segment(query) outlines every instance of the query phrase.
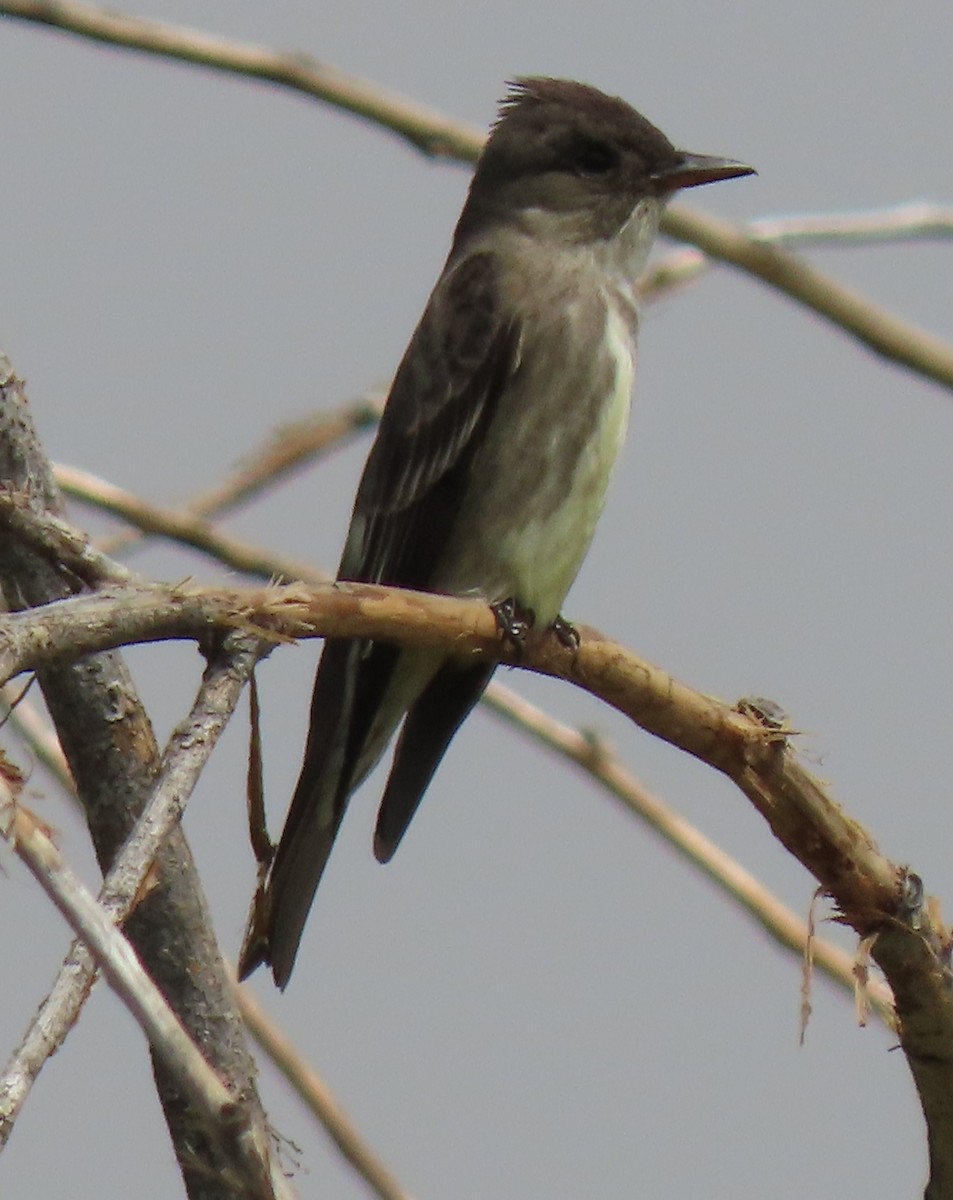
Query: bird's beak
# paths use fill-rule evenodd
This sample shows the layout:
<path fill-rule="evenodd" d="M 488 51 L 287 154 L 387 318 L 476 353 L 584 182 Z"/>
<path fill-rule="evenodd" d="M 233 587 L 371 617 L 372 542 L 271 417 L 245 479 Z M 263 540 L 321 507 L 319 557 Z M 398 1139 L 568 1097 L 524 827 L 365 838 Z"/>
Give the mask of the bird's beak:
<path fill-rule="evenodd" d="M 682 153 L 678 162 L 655 173 L 652 177 L 661 192 L 670 192 L 707 183 L 755 174 L 755 169 L 739 161 L 719 157 L 688 153 Z"/>

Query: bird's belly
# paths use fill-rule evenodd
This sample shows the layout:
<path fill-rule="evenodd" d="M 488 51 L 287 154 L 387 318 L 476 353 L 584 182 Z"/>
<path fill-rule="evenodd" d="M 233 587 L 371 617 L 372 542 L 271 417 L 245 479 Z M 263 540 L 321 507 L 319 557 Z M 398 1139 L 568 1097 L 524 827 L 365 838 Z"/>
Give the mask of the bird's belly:
<path fill-rule="evenodd" d="M 538 624 L 552 624 L 589 548 L 603 506 L 611 471 L 626 433 L 635 361 L 628 328 L 612 313 L 607 324 L 604 343 L 596 353 L 597 369 L 593 370 L 591 356 L 586 369 L 555 379 L 542 402 L 531 378 L 513 394 L 511 413 L 501 413 L 473 467 L 473 478 L 452 540 L 454 549 L 447 562 L 447 574 L 436 590 L 481 597 L 491 602 L 511 598 L 535 612 Z"/>

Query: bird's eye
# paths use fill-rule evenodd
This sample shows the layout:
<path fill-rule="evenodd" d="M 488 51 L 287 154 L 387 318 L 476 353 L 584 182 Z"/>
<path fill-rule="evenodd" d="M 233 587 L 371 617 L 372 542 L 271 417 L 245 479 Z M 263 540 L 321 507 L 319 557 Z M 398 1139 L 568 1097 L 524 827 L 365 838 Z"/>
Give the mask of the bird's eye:
<path fill-rule="evenodd" d="M 605 175 L 617 167 L 620 159 L 619 152 L 613 147 L 603 142 L 593 141 L 588 141 L 576 148 L 572 158 L 572 169 L 583 176 L 596 176 Z"/>

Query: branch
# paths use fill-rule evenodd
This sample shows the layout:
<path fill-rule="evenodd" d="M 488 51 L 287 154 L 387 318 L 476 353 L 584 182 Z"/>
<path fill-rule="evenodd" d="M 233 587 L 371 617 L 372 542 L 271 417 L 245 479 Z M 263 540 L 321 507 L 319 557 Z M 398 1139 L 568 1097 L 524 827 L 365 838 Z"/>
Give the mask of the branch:
<path fill-rule="evenodd" d="M 268 82 L 333 105 L 403 137 L 424 154 L 474 160 L 485 136 L 482 132 L 446 118 L 439 113 L 338 70 L 303 53 L 277 51 L 257 45 L 239 43 L 190 28 L 116 13 L 93 5 L 63 0 L 6 0 L 0 4 L 0 14 L 60 28 L 84 38 Z"/>
<path fill-rule="evenodd" d="M 99 897 L 100 908 L 118 925 L 123 924 L 143 894 L 158 849 L 180 821 L 186 804 L 258 658 L 258 646 L 242 645 L 242 639 L 232 637 L 233 644 L 216 655 L 207 668 L 189 716 L 173 732 L 166 747 L 154 793 L 104 881 Z M 0 1149 L 7 1142 L 19 1111 L 46 1060 L 59 1049 L 78 1017 L 95 981 L 96 963 L 82 940 L 72 944 L 53 986 L 0 1078 Z"/>
<path fill-rule="evenodd" d="M 338 583 L 321 585 L 234 589 L 152 584 L 111 588 L 95 594 L 71 598 L 31 612 L 9 614 L 0 621 L 0 680 L 63 658 L 134 642 L 204 637 L 213 629 L 243 628 L 276 640 L 318 636 L 373 638 L 405 645 L 445 649 L 461 657 L 516 659 L 501 643 L 492 611 L 480 602 L 366 584 Z M 576 683 L 626 714 L 645 729 L 731 776 L 789 841 L 803 833 L 804 811 L 815 805 L 823 812 L 828 839 L 852 847 L 873 882 L 872 897 L 887 889 L 896 901 L 897 875 L 878 855 L 865 834 L 827 801 L 819 784 L 788 754 L 783 733 L 690 688 L 593 630 L 581 627 L 582 643 L 575 652 L 544 632 L 529 637 L 516 664 Z M 848 882 L 846 864 L 832 861 L 825 868 L 831 883 Z M 786 812 L 776 811 L 783 799 Z"/>
<path fill-rule="evenodd" d="M 493 711 L 571 761 L 618 798 L 629 811 L 650 825 L 659 835 L 712 879 L 723 892 L 738 901 L 779 944 L 803 956 L 809 938 L 807 925 L 726 853 L 709 841 L 684 818 L 648 792 L 597 739 L 565 726 L 497 681 L 493 681 L 483 699 Z M 837 946 L 822 939 L 813 938 L 814 958 L 818 968 L 841 987 L 852 992 L 856 986 L 854 960 Z M 867 995 L 882 1021 L 894 1026 L 893 1004 L 887 989 L 880 984 L 868 985 Z M 45 760 L 51 752 L 42 740 L 38 743 L 39 731 L 34 728 L 29 733 L 30 744 Z"/>
<path fill-rule="evenodd" d="M 290 54 L 219 38 L 197 30 L 122 15 L 71 0 L 0 0 L 0 14 L 57 27 L 90 39 L 275 83 L 342 109 L 401 136 L 425 154 L 473 162 L 478 157 L 486 135 L 388 91 L 337 70 L 301 53 Z M 953 346 L 882 310 L 832 279 L 775 248 L 764 245 L 739 228 L 675 204 L 667 207 L 661 227 L 669 236 L 692 243 L 710 255 L 756 277 L 808 307 L 889 360 L 903 365 L 948 388 L 953 388 Z"/>
<path fill-rule="evenodd" d="M 814 936 L 806 921 L 791 910 L 745 868 L 637 780 L 598 737 L 567 726 L 501 684 L 493 682 L 484 697 L 485 705 L 503 719 L 570 761 L 622 803 L 627 812 L 637 817 L 684 859 L 704 873 L 721 892 L 736 902 L 751 918 L 781 946 L 803 957 L 810 951 L 815 967 L 843 990 L 856 997 L 858 986 L 855 957 L 828 940 Z M 893 1030 L 897 1027 L 891 990 L 879 981 L 868 981 L 863 994 L 882 1022 Z"/>
<path fill-rule="evenodd" d="M 82 531 L 49 511 L 37 511 L 28 493 L 13 491 L 0 484 L 0 528 L 51 566 L 65 574 L 72 574 L 77 580 L 90 587 L 106 582 L 134 583 L 138 577 L 124 566 L 91 547 L 88 537 Z"/>
<path fill-rule="evenodd" d="M 152 1046 L 185 1089 L 197 1111 L 203 1115 L 208 1136 L 218 1143 L 231 1169 L 225 1177 L 234 1194 L 276 1195 L 285 1191 L 280 1173 L 271 1167 L 267 1137 L 260 1126 L 257 1131 L 247 1109 L 239 1105 L 206 1062 L 152 980 L 147 976 L 132 947 L 77 877 L 70 870 L 42 824 L 16 801 L 8 778 L 0 774 L 0 831 L 74 930 L 91 950 L 110 984 L 143 1029 Z"/>
<path fill-rule="evenodd" d="M 356 1129 L 324 1081 L 277 1025 L 270 1019 L 250 988 L 236 982 L 236 994 L 241 1011 L 249 1030 L 259 1045 L 272 1060 L 303 1101 L 319 1120 L 343 1156 L 366 1181 L 379 1200 L 411 1200 L 410 1194 L 403 1189 Z"/>
<path fill-rule="evenodd" d="M 946 1100 L 953 1088 L 953 993 L 949 986 L 949 933 L 916 895 L 915 878 L 881 855 L 865 830 L 842 811 L 797 758 L 771 714 L 747 704 L 743 712 L 694 691 L 592 629 L 581 628 L 581 645 L 575 653 L 544 632 L 528 638 L 519 665 L 576 683 L 624 713 L 644 729 L 728 775 L 758 809 L 782 844 L 809 869 L 840 910 L 841 918 L 873 943 L 873 953 L 893 989 L 900 1023 L 899 1033 L 927 1115 L 934 1178 L 943 1178 L 948 1150 L 953 1155 L 953 1114 Z M 478 602 L 358 584 L 338 584 L 308 589 L 300 584 L 285 588 L 243 589 L 121 588 L 106 594 L 67 600 L 30 614 L 12 614 L 1 623 L 0 675 L 32 667 L 53 655 L 84 652 L 125 641 L 196 635 L 215 627 L 240 626 L 274 638 L 321 636 L 374 638 L 407 645 L 437 647 L 461 656 L 503 657 L 492 612 Z"/>
<path fill-rule="evenodd" d="M 75 800 L 75 787 L 64 755 L 55 734 L 35 704 L 26 698 L 22 698 L 23 687 L 7 684 L 0 694 L 3 707 L 2 723 L 9 723 L 32 754 L 54 778 L 62 789 Z M 13 708 L 15 698 L 17 702 Z"/>
<path fill-rule="evenodd" d="M 760 218 L 748 223 L 754 235 L 762 240 L 793 244 L 846 246 L 894 242 L 898 241 L 953 238 L 953 207 L 924 201 L 912 201 L 876 209 L 823 213 L 805 213 Z"/>
<path fill-rule="evenodd" d="M 921 201 L 915 201 L 877 209 L 860 210 L 855 212 L 809 213 L 750 219 L 745 226 L 753 238 L 762 242 L 794 247 L 874 245 L 904 241 L 947 240 L 953 237 L 953 207 Z M 641 296 L 648 302 L 692 281 L 712 268 L 713 262 L 704 252 L 693 246 L 685 245 L 669 252 L 647 269 L 640 283 Z"/>
<path fill-rule="evenodd" d="M 200 551 L 236 570 L 251 574 L 263 574 L 263 554 L 257 547 L 220 532 L 203 519 L 150 504 L 131 493 L 78 468 L 59 465 L 57 469 L 57 479 L 66 485 L 72 496 L 124 520 L 146 533 L 159 534 Z M 295 579 L 308 569 L 306 565 L 289 560 L 279 560 L 280 575 L 287 579 Z M 277 557 L 269 553 L 268 562 L 270 567 L 275 565 Z"/>
<path fill-rule="evenodd" d="M 126 932 L 152 976 L 235 1099 L 246 1107 L 249 1120 L 264 1129 L 265 1120 L 254 1086 L 253 1065 L 242 1038 L 230 986 L 212 935 L 210 919 L 188 846 L 179 828 L 168 837 L 156 861 L 155 885 L 129 921 Z M 158 758 L 153 732 L 120 655 L 102 652 L 71 663 L 44 667 L 39 682 L 77 785 L 100 865 L 105 873 L 143 808 L 154 781 Z M 60 499 L 31 421 L 23 388 L 7 361 L 0 355 L 0 477 L 8 487 L 26 495 L 37 514 L 60 514 Z M 234 1193 L 216 1174 L 217 1146 L 206 1135 L 204 1123 L 163 1060 L 153 1055 L 153 1066 L 160 1098 L 189 1194 L 230 1200 Z M 76 591 L 79 580 L 16 539 L 0 536 L 0 585 L 8 608 L 41 606 Z"/>
<path fill-rule="evenodd" d="M 206 519 L 223 515 L 239 507 L 303 466 L 312 464 L 332 449 L 340 447 L 361 432 L 376 425 L 382 412 L 385 396 L 381 393 L 371 393 L 329 411 L 319 411 L 309 417 L 277 429 L 244 457 L 239 466 L 220 483 L 200 493 L 181 505 L 176 515 Z M 102 541 L 102 548 L 112 555 L 139 542 L 149 530 L 124 532 Z M 70 468 L 54 468 L 57 483 L 68 496 L 73 494 L 70 484 Z M 270 561 L 264 577 L 278 576 L 283 572 Z M 205 550 L 214 557 L 212 549 L 206 545 Z M 83 498 L 80 490 L 76 497 Z"/>
<path fill-rule="evenodd" d="M 733 265 L 816 312 L 881 355 L 949 388 L 953 388 L 953 345 L 918 328 L 868 301 L 862 296 L 800 260 L 747 235 L 744 230 L 712 216 L 669 205 L 664 229 L 672 236 L 692 243 L 713 258 Z"/>

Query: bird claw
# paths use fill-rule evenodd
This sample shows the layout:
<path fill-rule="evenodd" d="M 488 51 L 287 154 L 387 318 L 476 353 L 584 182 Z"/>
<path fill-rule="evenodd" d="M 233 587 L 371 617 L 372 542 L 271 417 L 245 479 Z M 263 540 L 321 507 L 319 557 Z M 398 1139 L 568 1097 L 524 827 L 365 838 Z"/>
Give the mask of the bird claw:
<path fill-rule="evenodd" d="M 580 634 L 574 625 L 568 621 L 560 614 L 556 618 L 551 627 L 555 636 L 562 646 L 571 651 L 577 651 L 580 645 Z"/>
<path fill-rule="evenodd" d="M 517 653 L 521 650 L 535 621 L 535 615 L 532 609 L 521 607 L 514 597 L 509 597 L 490 606 L 494 614 L 498 628 L 503 639 Z"/>

